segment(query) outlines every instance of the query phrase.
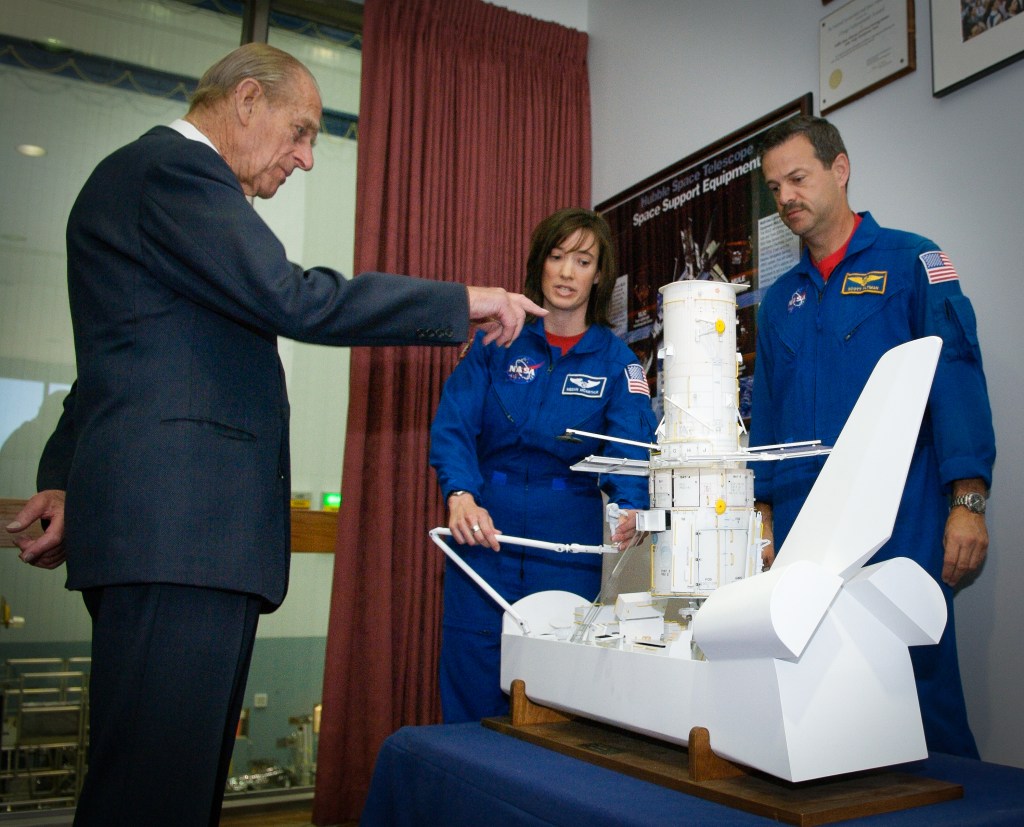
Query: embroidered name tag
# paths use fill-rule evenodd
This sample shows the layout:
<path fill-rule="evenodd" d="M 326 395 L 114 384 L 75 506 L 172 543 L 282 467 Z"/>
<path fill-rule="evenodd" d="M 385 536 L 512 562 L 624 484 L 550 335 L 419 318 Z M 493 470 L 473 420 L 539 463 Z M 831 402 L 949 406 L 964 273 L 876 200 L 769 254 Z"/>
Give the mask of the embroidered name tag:
<path fill-rule="evenodd" d="M 582 374 L 569 374 L 564 381 L 561 395 L 575 395 L 593 398 L 602 398 L 607 381 L 606 377 L 594 377 Z"/>
<path fill-rule="evenodd" d="M 866 273 L 847 273 L 844 279 L 841 292 L 845 295 L 876 294 L 884 294 L 887 280 L 887 271 L 873 271 Z"/>

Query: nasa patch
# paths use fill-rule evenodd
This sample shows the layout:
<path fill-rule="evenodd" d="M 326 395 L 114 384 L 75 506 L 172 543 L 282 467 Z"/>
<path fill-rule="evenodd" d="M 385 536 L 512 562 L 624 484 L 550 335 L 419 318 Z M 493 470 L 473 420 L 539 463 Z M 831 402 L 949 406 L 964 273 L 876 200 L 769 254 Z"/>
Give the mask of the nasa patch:
<path fill-rule="evenodd" d="M 788 313 L 792 314 L 794 310 L 803 307 L 806 302 L 806 288 L 801 288 L 793 293 L 789 300 L 787 307 Z"/>
<path fill-rule="evenodd" d="M 592 398 L 602 398 L 607 381 L 606 377 L 594 377 L 582 374 L 568 374 L 563 382 L 562 395 L 574 395 Z"/>
<path fill-rule="evenodd" d="M 506 378 L 511 382 L 517 384 L 526 384 L 532 382 L 536 378 L 537 370 L 543 365 L 543 361 L 533 364 L 529 363 L 525 357 L 519 357 L 506 368 Z"/>

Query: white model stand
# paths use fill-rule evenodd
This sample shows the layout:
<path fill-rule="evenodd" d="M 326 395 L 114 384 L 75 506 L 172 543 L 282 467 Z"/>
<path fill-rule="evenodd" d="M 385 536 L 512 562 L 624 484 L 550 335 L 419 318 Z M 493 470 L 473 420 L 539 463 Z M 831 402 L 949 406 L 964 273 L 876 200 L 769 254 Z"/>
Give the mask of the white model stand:
<path fill-rule="evenodd" d="M 723 585 L 708 596 L 688 629 L 650 611 L 657 600 L 621 595 L 617 607 L 605 606 L 579 636 L 570 633 L 591 607 L 584 598 L 564 592 L 539 592 L 507 607 L 502 638 L 501 687 L 509 692 L 513 680 L 522 679 L 530 701 L 685 745 L 694 726 L 708 729 L 716 755 L 795 782 L 922 759 L 927 755 L 908 646 L 937 643 L 947 620 L 940 587 L 915 563 L 903 557 L 865 568 L 864 564 L 891 534 L 941 343 L 934 336 L 897 347 L 881 358 L 770 571 Z M 861 492 L 871 490 L 871 508 L 865 509 Z"/>
<path fill-rule="evenodd" d="M 648 476 L 652 507 L 638 515 L 638 529 L 652 533 L 650 592 L 618 595 L 614 605 L 589 604 L 583 597 L 563 592 L 541 592 L 509 605 L 440 539 L 447 529 L 431 531 L 433 539 L 506 610 L 502 641 L 501 687 L 506 691 L 520 678 L 533 702 L 683 744 L 694 726 L 706 728 L 717 755 L 795 782 L 925 758 L 927 754 L 908 646 L 937 643 L 947 620 L 941 589 L 915 562 L 902 558 L 862 569 L 891 533 L 942 342 L 926 338 L 892 350 L 880 360 L 770 571 L 755 575 L 761 551 L 760 518 L 753 505 L 753 474 L 745 463 L 827 453 L 827 448 L 814 444 L 741 448 L 735 327 L 737 286 L 724 282 L 687 280 L 663 287 L 665 328 L 662 351 L 665 418 L 648 462 L 591 456 L 573 469 Z M 501 543 L 539 546 L 565 552 L 614 552 L 614 547 L 555 544 L 502 536 Z M 689 598 L 675 616 L 665 616 L 674 598 Z M 870 510 L 862 507 L 861 491 L 872 491 Z"/>
<path fill-rule="evenodd" d="M 558 641 L 558 627 L 585 600 L 562 593 L 538 593 L 513 605 L 533 631 L 528 637 L 506 617 L 502 643 L 501 686 L 508 692 L 513 679 L 523 679 L 530 700 L 686 745 L 692 727 L 706 727 L 717 755 L 794 782 L 926 758 L 927 754 L 908 646 L 938 642 L 946 621 L 945 603 L 938 585 L 915 563 L 902 557 L 863 569 L 863 564 L 890 537 L 941 343 L 933 338 L 908 343 L 886 354 L 875 369 L 770 572 L 722 586 L 708 597 L 692 622 L 692 636 L 705 659 L 694 659 L 690 648 L 663 641 L 665 649 L 621 636 L 607 647 L 590 635 L 581 645 Z M 872 491 L 872 507 L 865 510 L 860 492 Z"/>

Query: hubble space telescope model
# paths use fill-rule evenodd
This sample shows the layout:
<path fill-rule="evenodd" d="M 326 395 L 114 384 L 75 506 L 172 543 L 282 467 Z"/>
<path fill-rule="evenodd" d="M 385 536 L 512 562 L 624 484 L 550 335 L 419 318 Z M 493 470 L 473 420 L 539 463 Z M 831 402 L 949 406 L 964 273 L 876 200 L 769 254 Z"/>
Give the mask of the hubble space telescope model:
<path fill-rule="evenodd" d="M 921 759 L 927 754 L 908 646 L 938 643 L 947 619 L 940 586 L 915 562 L 903 557 L 864 567 L 891 534 L 942 342 L 935 336 L 893 348 L 881 358 L 833 448 L 811 443 L 745 449 L 739 445 L 738 366 L 735 338 L 736 284 L 688 279 L 664 286 L 663 400 L 665 415 L 648 462 L 591 456 L 573 470 L 648 475 L 652 507 L 638 514 L 638 530 L 650 533 L 651 589 L 594 601 L 561 591 L 538 592 L 509 605 L 442 540 L 448 529 L 433 529 L 430 537 L 504 608 L 500 685 L 507 693 L 518 679 L 533 703 L 687 746 L 693 727 L 707 728 L 716 755 L 794 783 Z M 753 502 L 753 473 L 745 463 L 830 453 L 806 502 L 769 571 L 760 572 L 761 524 Z M 562 545 L 502 536 L 500 542 L 572 552 L 618 552 L 614 547 Z M 859 492 L 872 490 L 872 507 L 864 510 Z"/>

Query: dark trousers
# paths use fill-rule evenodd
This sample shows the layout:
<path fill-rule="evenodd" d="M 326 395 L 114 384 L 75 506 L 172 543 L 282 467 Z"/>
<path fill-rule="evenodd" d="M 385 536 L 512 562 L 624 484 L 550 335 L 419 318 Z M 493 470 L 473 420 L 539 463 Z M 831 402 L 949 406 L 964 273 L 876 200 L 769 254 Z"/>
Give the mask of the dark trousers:
<path fill-rule="evenodd" d="M 90 713 L 89 765 L 74 821 L 75 827 L 140 827 L 197 827 L 217 825 L 262 602 L 255 596 L 212 589 L 162 584 L 106 586 L 82 592 L 93 623 L 92 662 L 89 693 Z"/>

